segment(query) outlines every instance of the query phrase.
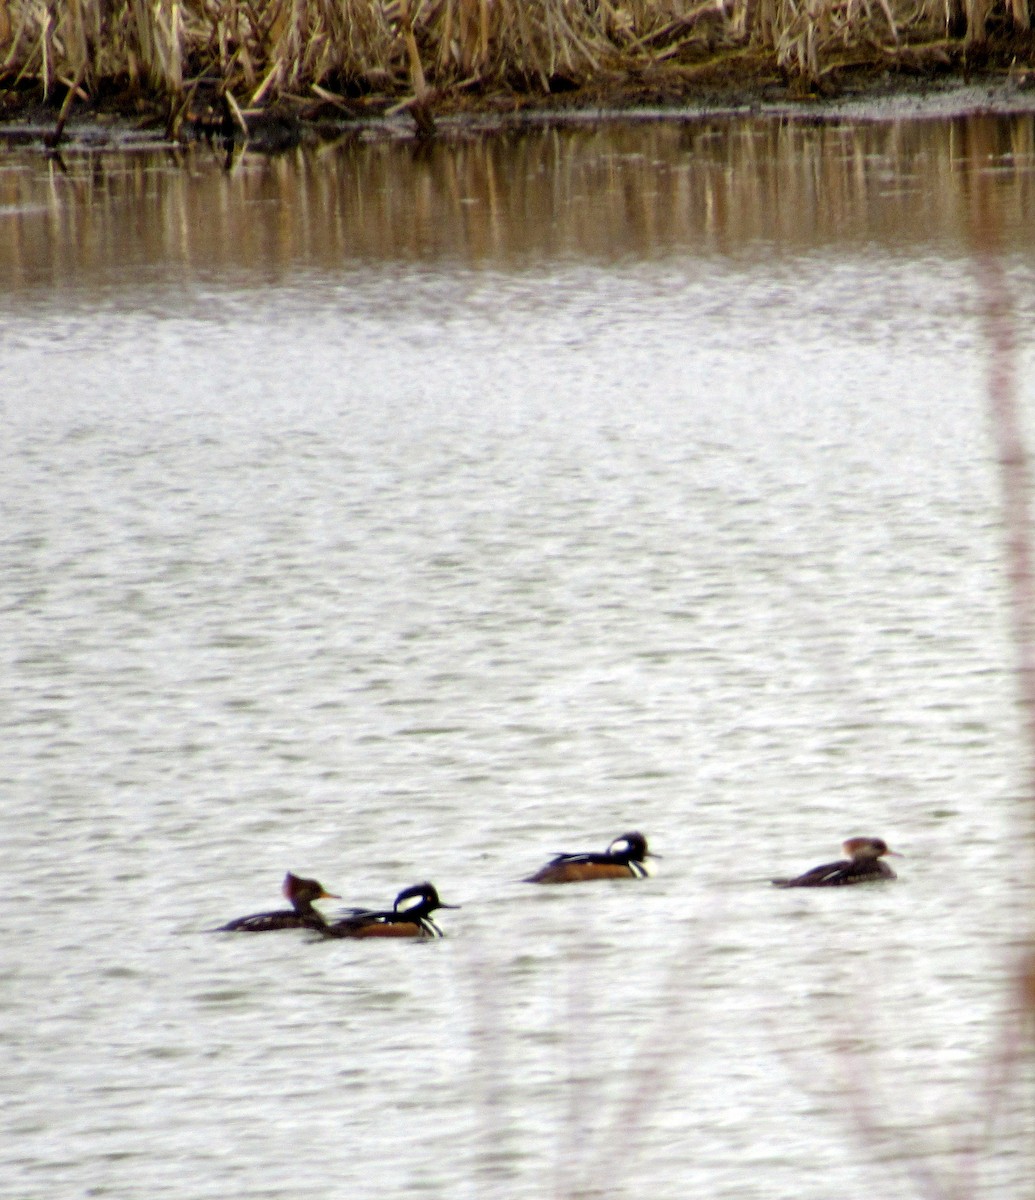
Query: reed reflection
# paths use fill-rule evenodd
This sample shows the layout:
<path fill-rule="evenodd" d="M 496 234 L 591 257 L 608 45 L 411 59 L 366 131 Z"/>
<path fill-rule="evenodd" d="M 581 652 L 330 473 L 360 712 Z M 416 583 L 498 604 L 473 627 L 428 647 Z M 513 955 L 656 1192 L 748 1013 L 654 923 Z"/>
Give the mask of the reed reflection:
<path fill-rule="evenodd" d="M 229 172 L 215 151 L 81 154 L 59 163 L 14 157 L 0 174 L 0 270 L 10 289 L 114 282 L 147 268 L 172 277 L 245 270 L 275 281 L 285 271 L 338 268 L 343 262 L 449 260 L 507 268 L 564 257 L 607 262 L 677 252 L 735 255 L 765 242 L 768 253 L 798 253 L 835 243 L 963 250 L 974 195 L 993 193 L 1008 248 L 1030 246 L 1035 235 L 1028 217 L 1035 206 L 1035 120 L 1030 116 L 1011 118 L 972 116 L 950 120 L 836 124 L 772 118 L 642 122 L 528 130 L 492 137 L 457 137 L 420 148 L 394 141 L 352 141 L 270 158 L 247 155 Z"/>

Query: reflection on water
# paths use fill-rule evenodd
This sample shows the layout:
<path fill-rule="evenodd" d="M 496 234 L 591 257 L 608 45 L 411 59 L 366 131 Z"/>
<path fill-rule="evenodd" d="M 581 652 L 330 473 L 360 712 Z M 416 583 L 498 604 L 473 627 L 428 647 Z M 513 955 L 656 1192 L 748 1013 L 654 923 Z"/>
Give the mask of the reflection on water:
<path fill-rule="evenodd" d="M 975 1162 L 982 1184 L 959 1195 L 1021 1197 L 1032 1181 L 1031 1092 L 986 1080 L 1011 1004 L 1005 976 L 1031 908 L 1031 873 L 1018 844 L 1024 786 L 1005 607 L 997 480 L 983 400 L 979 297 L 966 260 L 974 212 L 998 217 L 1025 321 L 1034 296 L 1031 123 L 972 121 L 845 127 L 755 121 L 538 132 L 427 149 L 364 143 L 241 163 L 228 175 L 210 155 L 11 159 L 0 168 L 0 368 L 4 455 L 0 483 L 0 891 L 7 903 L 0 980 L 0 1190 L 18 1198 L 428 1200 L 608 1199 L 815 1200 L 865 1193 L 906 1200 L 924 1169 L 955 1181 Z M 286 869 L 319 878 L 348 903 L 377 907 L 425 877 L 454 902 L 441 943 L 409 947 L 311 943 L 304 935 L 220 936 L 205 931 L 239 913 L 270 908 Z M 662 856 L 650 881 L 551 891 L 516 882 L 554 852 L 597 847 L 638 826 Z M 904 854 L 895 885 L 808 895 L 771 890 L 767 881 L 829 859 L 848 834 L 882 834 Z M 1025 333 L 1018 375 L 1035 370 Z"/>
<path fill-rule="evenodd" d="M 606 262 L 629 256 L 656 256 L 681 247 L 694 253 L 726 253 L 760 240 L 782 253 L 831 245 L 907 243 L 936 247 L 966 238 L 971 200 L 991 191 L 1009 244 L 1030 244 L 1035 206 L 1035 117 L 1009 119 L 973 116 L 945 120 L 836 124 L 795 120 L 691 121 L 543 130 L 415 147 L 391 142 L 354 142 L 270 158 L 247 156 L 227 174 L 218 155 L 203 149 L 156 154 L 71 156 L 42 172 L 25 159 L 0 167 L 0 273 L 15 287 L 59 284 L 156 263 L 166 272 L 256 268 L 273 278 L 279 271 L 359 260 L 451 259 L 466 263 L 523 263 L 572 256 Z"/>

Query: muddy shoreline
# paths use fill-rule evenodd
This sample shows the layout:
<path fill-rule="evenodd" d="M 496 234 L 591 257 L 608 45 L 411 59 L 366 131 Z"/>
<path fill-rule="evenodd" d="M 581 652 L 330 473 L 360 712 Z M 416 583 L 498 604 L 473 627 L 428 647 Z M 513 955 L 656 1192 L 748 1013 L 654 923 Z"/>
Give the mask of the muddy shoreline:
<path fill-rule="evenodd" d="M 812 84 L 786 75 L 762 60 L 741 56 L 724 64 L 656 73 L 622 73 L 546 94 L 430 92 L 422 99 L 392 97 L 291 99 L 244 111 L 214 90 L 207 97 L 197 89 L 177 109 L 159 100 L 114 90 L 98 99 L 67 94 L 49 102 L 33 92 L 0 94 L 0 150 L 83 151 L 169 147 L 219 140 L 262 154 L 346 139 L 449 139 L 496 135 L 529 127 L 580 125 L 605 121 L 704 119 L 748 114 L 811 120 L 875 120 L 948 118 L 980 113 L 1007 114 L 1035 113 L 1035 68 L 1017 61 L 985 61 L 975 70 L 956 44 L 939 43 L 903 51 L 893 61 L 854 63 L 833 68 Z"/>

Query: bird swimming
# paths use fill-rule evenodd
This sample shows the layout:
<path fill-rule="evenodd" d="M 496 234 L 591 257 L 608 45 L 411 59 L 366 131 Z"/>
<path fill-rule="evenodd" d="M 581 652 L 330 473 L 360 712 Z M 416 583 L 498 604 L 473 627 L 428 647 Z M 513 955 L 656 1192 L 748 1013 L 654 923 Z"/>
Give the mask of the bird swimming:
<path fill-rule="evenodd" d="M 318 881 L 299 877 L 288 871 L 282 885 L 282 892 L 292 905 L 291 909 L 259 913 L 235 919 L 220 927 L 216 931 L 262 932 L 293 928 L 320 928 L 326 923 L 324 917 L 314 906 L 314 901 L 322 899 L 341 899 L 337 895 L 327 892 Z"/>
<path fill-rule="evenodd" d="M 902 856 L 889 848 L 883 839 L 874 837 L 853 837 L 844 842 L 842 847 L 846 859 L 818 866 L 795 878 L 771 880 L 774 885 L 782 888 L 841 886 L 895 879 L 896 875 L 889 865 L 881 860 L 885 855 Z"/>
<path fill-rule="evenodd" d="M 344 918 L 322 925 L 318 930 L 326 938 L 363 938 L 380 937 L 438 938 L 445 935 L 430 915 L 440 909 L 456 909 L 461 906 L 442 903 L 435 887 L 428 881 L 405 889 L 398 894 L 391 910 L 350 909 Z"/>
<path fill-rule="evenodd" d="M 613 840 L 604 852 L 592 853 L 561 853 L 532 875 L 525 878 L 524 882 L 547 884 L 579 882 L 605 878 L 644 878 L 648 873 L 644 861 L 648 857 L 661 857 L 650 853 L 645 836 L 638 832 L 628 832 Z"/>

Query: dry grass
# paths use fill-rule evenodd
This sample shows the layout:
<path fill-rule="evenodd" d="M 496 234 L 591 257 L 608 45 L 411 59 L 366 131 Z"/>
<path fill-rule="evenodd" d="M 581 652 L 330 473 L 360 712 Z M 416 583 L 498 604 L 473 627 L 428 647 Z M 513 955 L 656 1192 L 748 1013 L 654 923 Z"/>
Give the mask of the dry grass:
<path fill-rule="evenodd" d="M 856 48 L 879 54 L 905 40 L 928 41 L 964 24 L 970 41 L 984 38 L 993 0 L 387 0 L 71 0 L 0 0 L 0 75 L 9 85 L 31 83 L 49 94 L 77 83 L 89 93 L 119 83 L 173 100 L 201 81 L 211 81 L 247 105 L 290 96 L 374 95 L 397 99 L 444 95 L 472 88 L 538 93 L 599 79 L 694 62 L 725 47 L 749 47 L 770 57 L 774 66 L 815 80 L 831 57 Z M 998 0 L 1014 29 L 1028 29 L 1030 0 Z"/>

